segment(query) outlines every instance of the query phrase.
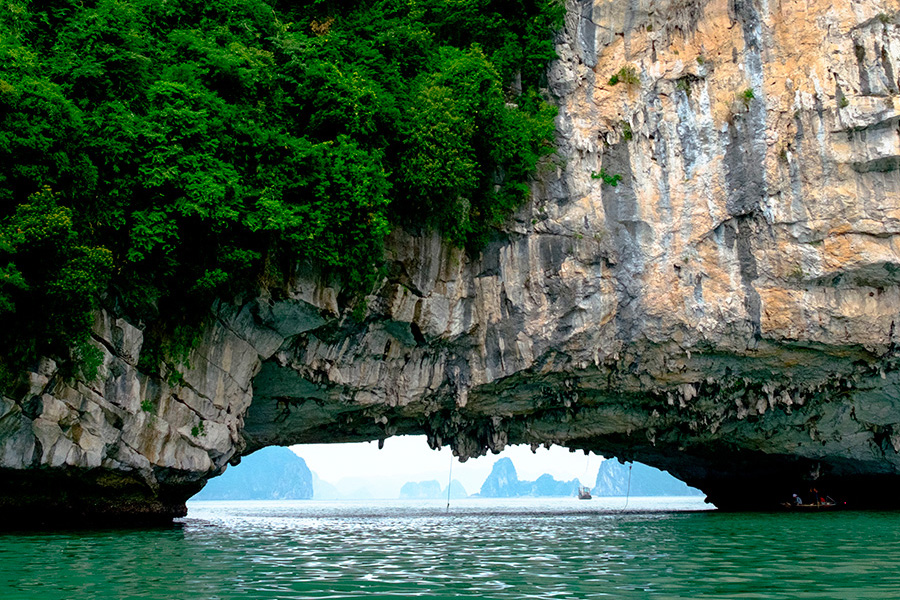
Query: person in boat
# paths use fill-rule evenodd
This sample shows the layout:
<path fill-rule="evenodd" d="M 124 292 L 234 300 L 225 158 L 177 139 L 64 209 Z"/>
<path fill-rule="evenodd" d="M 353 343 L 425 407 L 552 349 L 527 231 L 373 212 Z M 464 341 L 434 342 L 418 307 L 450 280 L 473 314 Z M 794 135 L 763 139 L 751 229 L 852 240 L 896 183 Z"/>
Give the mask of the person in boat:
<path fill-rule="evenodd" d="M 801 498 L 797 493 L 793 494 L 793 500 L 794 504 L 799 505 L 797 506 L 802 505 L 802 500 Z"/>
<path fill-rule="evenodd" d="M 818 504 L 822 503 L 822 499 L 820 497 L 817 489 L 813 487 L 809 489 L 812 495 L 813 499 L 813 503 Z"/>

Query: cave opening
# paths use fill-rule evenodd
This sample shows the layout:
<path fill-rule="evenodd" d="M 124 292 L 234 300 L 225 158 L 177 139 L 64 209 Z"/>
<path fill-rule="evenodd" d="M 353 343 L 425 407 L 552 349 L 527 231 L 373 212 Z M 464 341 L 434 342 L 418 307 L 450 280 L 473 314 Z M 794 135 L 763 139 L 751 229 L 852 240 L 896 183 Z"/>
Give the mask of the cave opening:
<path fill-rule="evenodd" d="M 700 492 L 665 472 L 641 463 L 624 463 L 592 453 L 574 452 L 560 446 L 532 448 L 528 445 L 509 445 L 502 451 L 461 462 L 453 456 L 449 447 L 431 450 L 425 436 L 405 435 L 381 441 L 265 447 L 245 456 L 238 465 L 230 466 L 223 475 L 210 480 L 191 501 L 224 500 L 427 500 L 476 498 L 575 497 L 585 487 L 596 497 L 657 496 L 703 496 Z"/>

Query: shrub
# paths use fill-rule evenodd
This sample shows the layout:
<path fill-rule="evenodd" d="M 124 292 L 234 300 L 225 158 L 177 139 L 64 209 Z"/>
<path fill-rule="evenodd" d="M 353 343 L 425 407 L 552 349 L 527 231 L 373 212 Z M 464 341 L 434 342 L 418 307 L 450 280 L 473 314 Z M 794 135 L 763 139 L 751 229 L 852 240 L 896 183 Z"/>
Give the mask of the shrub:
<path fill-rule="evenodd" d="M 599 173 L 594 172 L 593 171 L 591 175 L 592 179 L 601 179 L 604 183 L 615 188 L 622 179 L 622 174 L 617 174 L 609 175 L 602 167 Z"/>
<path fill-rule="evenodd" d="M 611 77 L 608 82 L 609 86 L 614 86 L 620 83 L 624 83 L 628 85 L 640 85 L 640 79 L 635 68 L 631 66 L 623 66 L 620 70 Z"/>

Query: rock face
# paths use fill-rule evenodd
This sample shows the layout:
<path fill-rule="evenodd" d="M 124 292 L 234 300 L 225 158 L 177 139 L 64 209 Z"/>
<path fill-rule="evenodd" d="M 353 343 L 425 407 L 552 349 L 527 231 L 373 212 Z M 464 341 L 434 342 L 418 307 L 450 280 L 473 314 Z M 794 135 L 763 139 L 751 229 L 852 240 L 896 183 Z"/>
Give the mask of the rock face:
<path fill-rule="evenodd" d="M 184 501 L 199 490 L 210 475 L 220 473 L 242 445 L 241 427 L 243 414 L 252 399 L 251 376 L 258 367 L 259 354 L 250 342 L 260 342 L 259 336 L 246 340 L 229 328 L 234 311 L 218 310 L 219 318 L 211 319 L 200 345 L 191 358 L 191 368 L 183 368 L 184 380 L 176 384 L 142 374 L 136 367 L 143 341 L 142 332 L 125 321 L 99 313 L 94 325 L 94 342 L 104 356 L 98 380 L 90 381 L 62 377 L 53 361 L 45 361 L 30 375 L 20 400 L 0 398 L 0 479 L 4 482 L 0 505 L 10 516 L 10 524 L 102 522 L 170 520 L 185 513 Z"/>
<path fill-rule="evenodd" d="M 577 479 L 566 482 L 555 480 L 550 474 L 544 474 L 534 481 L 520 481 L 513 463 L 509 457 L 498 459 L 494 464 L 492 470 L 480 489 L 479 496 L 494 498 L 506 498 L 527 496 L 536 497 L 573 496 L 577 494 L 581 484 Z"/>
<path fill-rule="evenodd" d="M 494 463 L 490 474 L 480 488 L 480 495 L 485 497 L 500 498 L 506 498 L 519 496 L 519 482 L 516 470 L 512 462 L 509 458 L 502 458 Z"/>
<path fill-rule="evenodd" d="M 408 482 L 403 485 L 400 491 L 400 499 L 447 499 L 448 497 L 452 499 L 460 499 L 467 498 L 468 495 L 459 480 L 453 479 L 449 485 L 449 489 L 442 489 L 439 482 L 435 480 L 416 482 Z"/>
<path fill-rule="evenodd" d="M 600 464 L 594 486 L 591 491 L 594 496 L 694 496 L 701 493 L 664 472 L 640 463 L 633 463 L 626 465 L 614 460 L 607 460 Z"/>
<path fill-rule="evenodd" d="M 228 468 L 224 474 L 211 480 L 193 499 L 198 500 L 301 500 L 312 499 L 314 494 L 312 474 L 303 458 L 299 457 L 290 450 L 282 447 L 268 447 L 244 458 L 240 465 Z"/>
<path fill-rule="evenodd" d="M 441 491 L 440 483 L 436 480 L 430 480 L 419 482 L 407 482 L 401 487 L 400 494 L 400 498 L 407 499 L 435 499 L 441 497 Z"/>
<path fill-rule="evenodd" d="M 482 253 L 469 257 L 433 236 L 395 232 L 389 241 L 387 275 L 360 322 L 338 303 L 339 285 L 300 272 L 288 299 L 217 305 L 181 382 L 170 384 L 137 372 L 141 331 L 105 314 L 97 316 L 97 342 L 106 355 L 101 382 L 66 381 L 46 362 L 31 374 L 27 391 L 0 404 L 1 507 L 33 515 L 64 513 L 170 516 L 183 512 L 183 500 L 240 455 L 271 444 L 382 439 L 400 433 L 426 433 L 434 446 L 450 444 L 462 459 L 513 443 L 558 444 L 657 465 L 703 491 L 720 508 L 770 508 L 808 484 L 859 507 L 900 504 L 900 373 L 897 352 L 900 297 L 900 96 L 895 62 L 900 56 L 897 0 L 836 4 L 742 0 L 598 2 L 570 0 L 566 26 L 557 39 L 560 58 L 549 70 L 549 89 L 559 105 L 559 160 L 546 164 L 533 185 L 534 197 Z"/>

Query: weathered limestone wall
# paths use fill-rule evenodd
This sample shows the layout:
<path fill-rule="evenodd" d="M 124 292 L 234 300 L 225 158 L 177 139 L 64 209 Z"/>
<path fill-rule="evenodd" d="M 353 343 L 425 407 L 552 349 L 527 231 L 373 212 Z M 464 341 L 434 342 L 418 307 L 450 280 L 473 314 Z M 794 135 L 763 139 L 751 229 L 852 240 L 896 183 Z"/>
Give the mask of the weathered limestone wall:
<path fill-rule="evenodd" d="M 0 497 L 0 504 L 10 516 L 22 511 L 30 518 L 53 520 L 58 517 L 114 515 L 150 519 L 180 516 L 185 498 L 199 490 L 206 477 L 219 471 L 240 445 L 242 416 L 252 398 L 250 379 L 260 363 L 257 350 L 220 320 L 208 328 L 182 383 L 173 385 L 142 373 L 136 367 L 143 340 L 141 331 L 121 319 L 113 319 L 105 312 L 98 314 L 94 327 L 95 344 L 105 356 L 97 381 L 71 380 L 61 377 L 53 361 L 45 360 L 31 378 L 22 400 L 0 399 L 0 477 L 7 482 Z"/>
<path fill-rule="evenodd" d="M 897 81 L 893 65 L 900 55 L 895 2 L 834 3 L 732 2 L 617 3 L 582 3 L 581 16 L 570 15 L 570 35 L 562 45 L 574 59 L 560 61 L 551 71 L 554 89 L 563 99 L 562 133 L 569 161 L 568 196 L 581 207 L 564 220 L 575 231 L 584 217 L 584 234 L 611 235 L 619 264 L 633 276 L 623 281 L 629 295 L 637 298 L 645 318 L 635 322 L 650 339 L 670 340 L 679 328 L 690 346 L 708 340 L 720 347 L 725 336 L 748 338 L 746 328 L 767 339 L 859 344 L 872 348 L 893 344 L 891 323 L 897 311 L 897 276 L 898 180 Z M 611 75 L 628 65 L 640 75 L 640 85 L 607 85 Z M 624 176 L 621 185 L 611 189 L 590 176 L 601 169 Z"/>
<path fill-rule="evenodd" d="M 561 59 L 549 69 L 550 89 L 559 98 L 560 162 L 546 167 L 535 187 L 535 200 L 509 225 L 509 234 L 476 257 L 462 257 L 433 238 L 394 239 L 394 271 L 378 296 L 366 325 L 302 336 L 262 367 L 245 431 L 251 447 L 277 442 L 317 440 L 334 434 L 334 422 L 347 439 L 370 439 L 408 431 L 427 431 L 435 444 L 450 442 L 463 457 L 511 442 L 556 443 L 636 457 L 663 466 L 703 488 L 722 506 L 742 502 L 734 493 L 758 486 L 764 504 L 811 476 L 853 480 L 853 489 L 868 490 L 867 476 L 891 487 L 899 465 L 895 321 L 899 305 L 897 237 L 900 196 L 896 63 L 900 40 L 896 2 L 837 5 L 724 2 L 580 2 L 572 5 L 559 45 Z M 609 84 L 624 69 L 638 80 Z M 601 173 L 621 177 L 616 187 L 605 183 Z"/>
<path fill-rule="evenodd" d="M 66 382 L 49 362 L 32 374 L 29 391 L 0 403 L 0 477 L 16 484 L 0 504 L 13 510 L 25 504 L 63 511 L 171 516 L 183 510 L 183 501 L 230 460 L 268 444 L 382 439 L 400 433 L 426 433 L 433 445 L 451 444 L 463 459 L 513 443 L 554 443 L 637 459 L 669 469 L 727 508 L 766 508 L 811 481 L 859 505 L 896 497 L 900 468 L 900 382 L 895 325 L 900 307 L 900 138 L 896 66 L 900 56 L 900 0 L 835 4 L 733 0 L 638 2 L 570 2 L 565 30 L 558 35 L 559 60 L 549 69 L 549 88 L 559 105 L 559 159 L 545 164 L 534 186 L 534 197 L 479 256 L 467 256 L 433 236 L 395 232 L 389 242 L 389 273 L 360 323 L 341 310 L 336 289 L 312 274 L 300 274 L 288 299 L 215 306 L 203 341 L 193 354 L 183 382 L 168 384 L 136 370 L 142 335 L 131 325 L 101 314 L 96 325 L 97 344 L 106 354 L 101 382 Z"/>

